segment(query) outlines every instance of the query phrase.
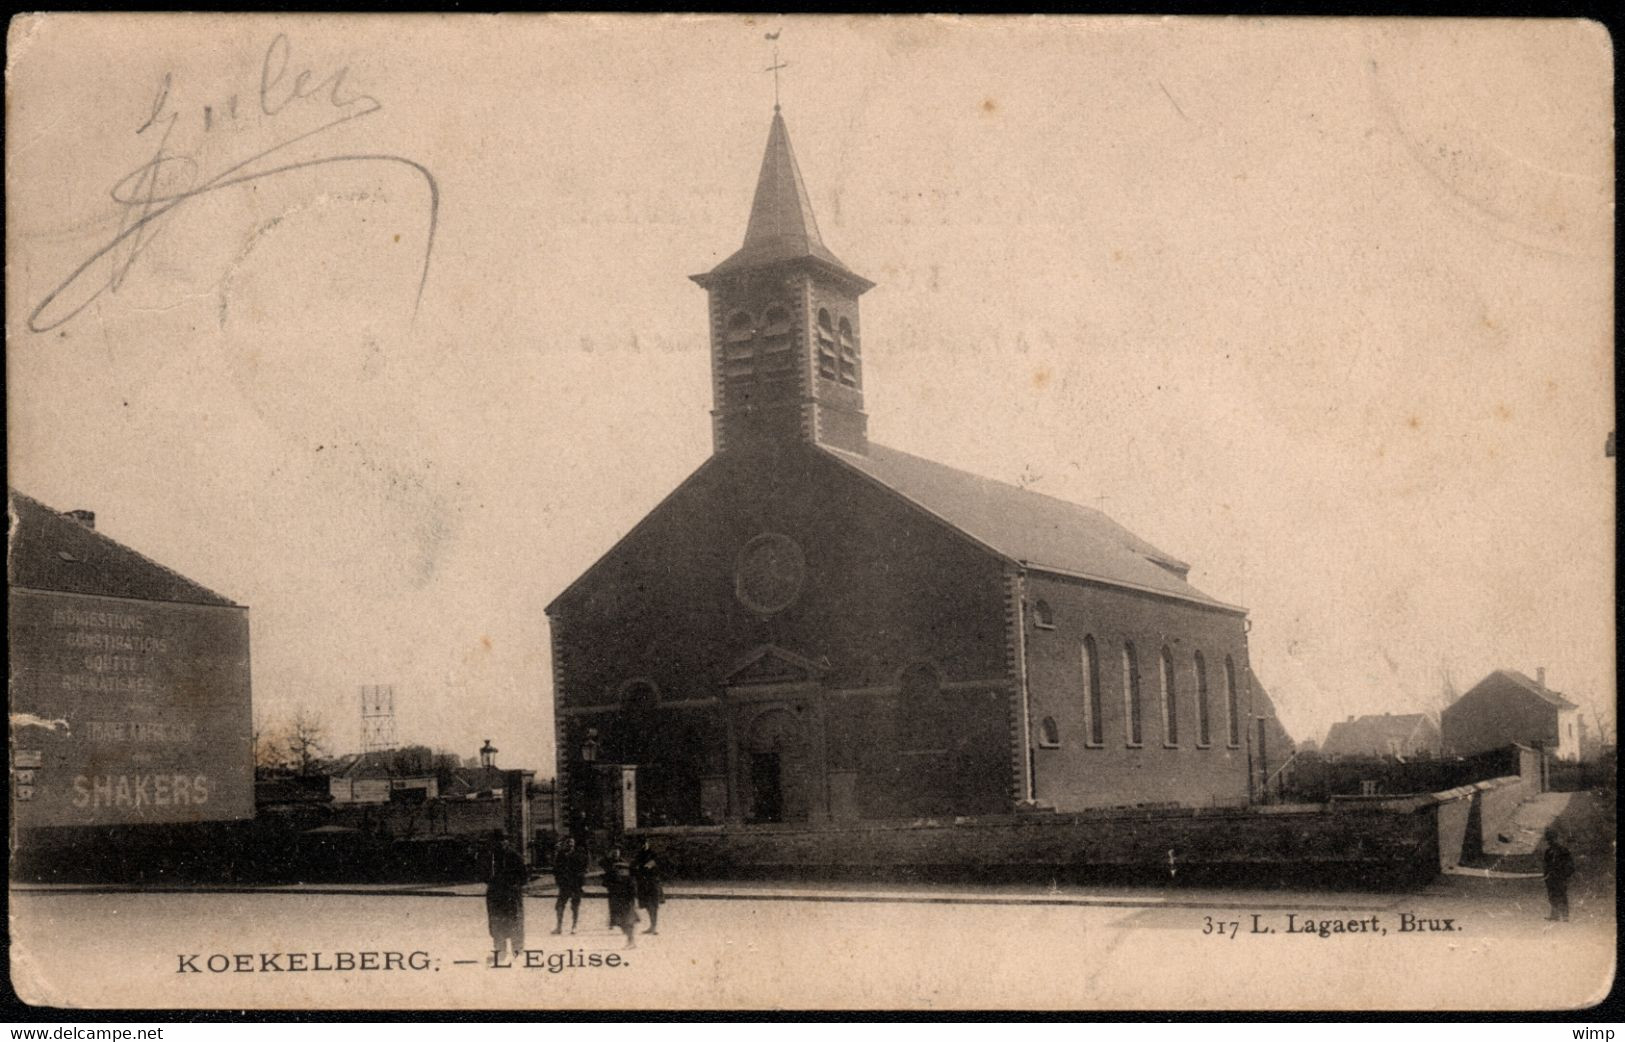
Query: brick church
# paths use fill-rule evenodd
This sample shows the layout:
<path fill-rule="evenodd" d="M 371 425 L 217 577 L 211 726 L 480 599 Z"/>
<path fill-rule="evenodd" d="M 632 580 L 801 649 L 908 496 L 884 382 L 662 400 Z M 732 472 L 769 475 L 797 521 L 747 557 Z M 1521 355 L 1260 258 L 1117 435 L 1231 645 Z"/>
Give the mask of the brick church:
<path fill-rule="evenodd" d="M 860 297 L 872 287 L 823 243 L 782 117 L 776 107 L 742 248 L 695 280 L 709 295 L 714 453 L 550 605 L 560 792 L 568 814 L 600 818 L 606 765 L 635 765 L 636 821 L 643 825 L 810 823 L 1150 805 L 1243 805 L 1265 779 L 1253 762 L 1254 730 L 1245 613 L 1190 586 L 1187 564 L 1147 543 L 1099 512 L 872 443 L 867 436 Z"/>

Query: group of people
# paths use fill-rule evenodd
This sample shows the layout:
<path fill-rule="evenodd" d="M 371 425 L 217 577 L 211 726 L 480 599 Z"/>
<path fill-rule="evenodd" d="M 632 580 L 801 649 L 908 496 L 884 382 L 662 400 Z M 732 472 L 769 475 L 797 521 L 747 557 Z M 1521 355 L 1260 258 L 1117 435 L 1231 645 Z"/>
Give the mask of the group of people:
<path fill-rule="evenodd" d="M 658 934 L 659 907 L 664 901 L 662 862 L 646 838 L 630 858 L 624 857 L 619 847 L 611 847 L 599 861 L 608 901 L 608 926 L 623 931 L 628 947 L 635 947 L 640 908 L 649 915 L 649 926 L 643 933 Z M 501 831 L 493 833 L 485 865 L 487 913 L 494 951 L 518 953 L 524 948 L 523 888 L 531 876 L 525 859 Z M 552 868 L 557 887 L 555 936 L 563 932 L 565 908 L 570 912 L 570 934 L 576 934 L 591 859 L 584 840 L 568 837 L 559 842 Z M 1574 859 L 1554 828 L 1545 830 L 1542 872 L 1551 907 L 1549 920 L 1568 921 L 1568 885 L 1574 871 Z"/>
<path fill-rule="evenodd" d="M 609 928 L 623 931 L 629 947 L 636 947 L 636 928 L 640 921 L 639 908 L 648 914 L 649 926 L 643 933 L 658 934 L 659 907 L 664 901 L 663 868 L 659 857 L 646 838 L 630 858 L 624 857 L 619 847 L 611 847 L 599 861 L 608 898 Z M 531 874 L 522 854 L 501 832 L 494 832 L 485 862 L 486 902 L 494 953 L 519 952 L 524 949 L 524 919 L 523 890 Z M 591 859 L 585 841 L 567 836 L 559 842 L 552 867 L 557 888 L 554 935 L 563 934 L 565 910 L 570 910 L 570 934 L 576 934 Z"/>

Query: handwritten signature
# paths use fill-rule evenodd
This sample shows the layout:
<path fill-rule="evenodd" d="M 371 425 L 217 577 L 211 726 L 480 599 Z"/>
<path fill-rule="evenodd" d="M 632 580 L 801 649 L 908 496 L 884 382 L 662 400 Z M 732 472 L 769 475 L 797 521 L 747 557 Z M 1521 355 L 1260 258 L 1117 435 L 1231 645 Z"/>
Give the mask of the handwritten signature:
<path fill-rule="evenodd" d="M 437 227 L 440 191 L 433 175 L 424 165 L 401 155 L 369 153 L 337 154 L 281 163 L 277 157 L 291 147 L 341 125 L 374 114 L 383 107 L 374 96 L 346 91 L 347 66 L 312 84 L 314 73 L 306 67 L 289 78 L 291 47 L 286 35 L 278 35 L 268 47 L 261 65 L 257 97 L 259 113 L 270 120 L 306 101 L 337 113 L 325 122 L 232 164 L 200 183 L 196 159 L 172 150 L 169 144 L 182 115 L 170 107 L 173 74 L 164 75 L 146 121 L 135 132 L 139 137 L 159 127 L 153 156 L 119 180 L 109 193 L 122 210 L 117 233 L 41 300 L 28 317 L 28 328 L 37 333 L 49 332 L 72 320 L 105 292 L 116 293 L 136 262 L 162 229 L 164 220 L 188 202 L 214 192 L 302 169 L 337 164 L 400 164 L 421 175 L 429 193 L 427 237 L 413 311 L 422 303 Z M 203 106 L 204 132 L 238 121 L 238 98 L 233 94 L 218 116 L 213 106 Z M 107 271 L 98 283 L 91 269 Z"/>

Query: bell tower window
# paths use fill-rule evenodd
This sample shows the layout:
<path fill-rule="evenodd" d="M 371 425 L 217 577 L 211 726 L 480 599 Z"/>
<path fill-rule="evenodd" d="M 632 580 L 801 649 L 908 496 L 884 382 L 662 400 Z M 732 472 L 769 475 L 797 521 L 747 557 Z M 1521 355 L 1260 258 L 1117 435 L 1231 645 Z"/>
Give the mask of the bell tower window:
<path fill-rule="evenodd" d="M 739 310 L 730 316 L 724 336 L 723 353 L 724 376 L 729 379 L 749 377 L 755 374 L 754 340 L 754 322 L 748 313 Z"/>
<path fill-rule="evenodd" d="M 757 338 L 760 350 L 760 369 L 767 373 L 781 373 L 793 368 L 792 335 L 790 314 L 784 307 L 775 306 L 768 309 Z"/>
<path fill-rule="evenodd" d="M 837 353 L 836 336 L 830 313 L 826 308 L 820 308 L 817 315 L 816 346 L 818 369 L 819 376 L 824 379 L 833 381 L 837 379 Z"/>
<path fill-rule="evenodd" d="M 853 272 L 831 252 L 820 237 L 805 184 L 796 163 L 782 115 L 775 111 L 742 245 L 708 272 L 691 277 L 708 293 L 714 404 L 712 411 L 713 442 L 718 452 L 751 452 L 800 442 L 823 445 L 862 454 L 867 451 L 867 423 L 862 392 L 858 299 L 874 284 Z"/>
<path fill-rule="evenodd" d="M 842 384 L 854 387 L 860 386 L 860 377 L 858 343 L 848 319 L 842 318 L 839 324 L 839 379 Z"/>

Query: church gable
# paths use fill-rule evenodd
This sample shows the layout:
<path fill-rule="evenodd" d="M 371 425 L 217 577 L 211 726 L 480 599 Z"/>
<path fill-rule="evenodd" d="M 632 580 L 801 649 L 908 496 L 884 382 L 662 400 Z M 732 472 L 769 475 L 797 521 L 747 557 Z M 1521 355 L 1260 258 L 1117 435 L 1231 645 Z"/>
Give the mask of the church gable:
<path fill-rule="evenodd" d="M 672 700 L 713 698 L 727 685 L 814 681 L 838 688 L 883 685 L 912 660 L 939 660 L 956 680 L 1004 675 L 1004 562 L 940 521 L 805 445 L 771 456 L 718 454 L 654 510 L 548 607 L 565 701 L 584 704 L 632 676 L 647 676 Z"/>
<path fill-rule="evenodd" d="M 711 457 L 677 486 L 591 565 L 545 606 L 544 613 L 551 616 L 576 594 L 585 592 L 592 587 L 594 579 L 612 566 L 613 562 L 626 556 L 629 547 L 662 523 L 680 500 L 691 499 L 700 492 L 705 476 L 715 462 L 715 457 Z"/>

